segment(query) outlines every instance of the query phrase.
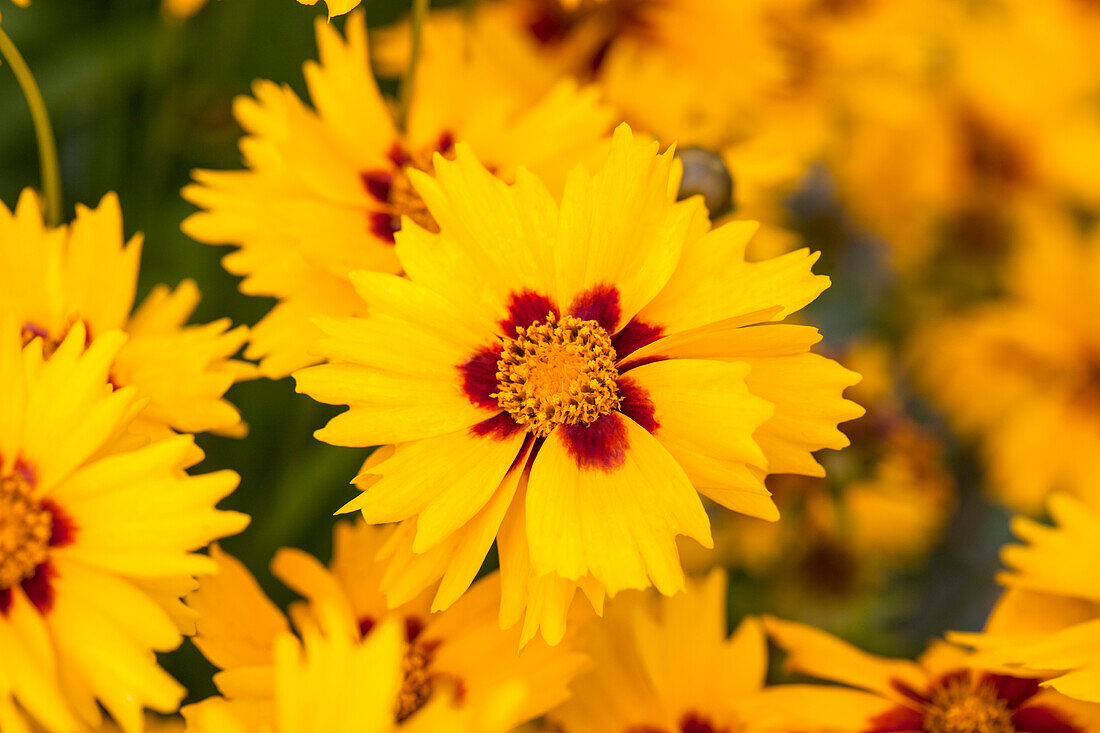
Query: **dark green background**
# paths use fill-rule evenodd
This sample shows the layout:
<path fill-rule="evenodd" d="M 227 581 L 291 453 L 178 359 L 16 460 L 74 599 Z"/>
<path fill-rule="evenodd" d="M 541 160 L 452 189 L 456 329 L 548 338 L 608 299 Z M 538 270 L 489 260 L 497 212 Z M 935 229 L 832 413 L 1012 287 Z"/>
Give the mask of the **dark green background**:
<path fill-rule="evenodd" d="M 94 204 L 108 190 L 120 193 L 128 233 L 146 232 L 139 298 L 158 282 L 173 284 L 188 276 L 197 280 L 205 296 L 196 320 L 207 321 L 227 315 L 240 323 L 254 323 L 271 302 L 242 296 L 218 260 L 227 250 L 194 243 L 180 234 L 179 223 L 193 209 L 177 195 L 194 167 L 233 168 L 240 164 L 236 143 L 240 132 L 230 114 L 231 100 L 258 78 L 273 79 L 303 92 L 301 62 L 315 55 L 312 20 L 325 12 L 323 6 L 305 7 L 291 0 L 212 0 L 207 8 L 186 23 L 165 23 L 156 0 L 36 0 L 28 11 L 1 2 L 4 28 L 20 47 L 42 87 L 58 135 L 67 219 L 75 202 Z M 294 393 L 290 379 L 275 382 L 260 380 L 235 386 L 229 395 L 252 427 L 247 440 L 199 436 L 208 456 L 201 469 L 233 468 L 243 476 L 240 489 L 223 504 L 252 514 L 252 526 L 241 536 L 226 540 L 223 546 L 244 560 L 280 602 L 290 597 L 267 573 L 266 563 L 278 546 L 295 545 L 327 558 L 331 545 L 331 513 L 355 493 L 347 484 L 365 454 L 319 444 L 310 434 L 335 411 Z M 930 636 L 950 628 L 973 628 L 981 622 L 992 596 L 997 547 L 1007 538 L 1006 514 L 990 508 L 974 494 L 975 472 L 963 455 L 955 462 L 965 492 L 960 512 L 946 540 L 923 572 L 898 577 L 886 591 L 857 601 L 837 624 L 848 638 L 885 653 L 915 654 Z M 803 228 L 826 256 L 817 269 L 833 276 L 835 286 L 821 298 L 812 317 L 835 342 L 864 327 L 891 328 L 890 284 L 871 255 L 847 227 L 827 196 L 806 195 L 797 205 Z M 37 154 L 29 115 L 9 70 L 0 67 L 0 198 L 11 207 L 23 186 L 38 186 Z M 164 659 L 169 669 L 192 690 L 191 700 L 209 694 L 211 669 L 189 644 Z M 757 585 L 737 576 L 731 590 L 731 616 L 767 611 Z M 365 0 L 370 25 L 388 23 L 407 9 L 409 0 Z"/>

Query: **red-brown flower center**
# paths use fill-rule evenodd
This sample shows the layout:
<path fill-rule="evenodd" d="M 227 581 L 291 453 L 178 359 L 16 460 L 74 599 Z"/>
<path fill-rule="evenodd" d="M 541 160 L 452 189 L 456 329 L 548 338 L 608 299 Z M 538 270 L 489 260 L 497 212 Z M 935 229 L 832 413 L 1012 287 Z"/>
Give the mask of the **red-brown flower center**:
<path fill-rule="evenodd" d="M 408 644 L 402 662 L 403 679 L 395 706 L 395 718 L 400 724 L 424 706 L 430 698 L 433 690 L 433 676 L 430 667 L 436 645 L 424 642 L 413 641 Z"/>
<path fill-rule="evenodd" d="M 931 699 L 924 711 L 924 732 L 929 733 L 1015 733 L 1011 710 L 992 685 L 984 683 L 974 687 L 967 676 L 953 679 L 932 691 Z"/>
<path fill-rule="evenodd" d="M 53 513 L 33 496 L 33 485 L 17 471 L 10 475 L 0 477 L 0 591 L 6 590 L 34 576 L 37 568 L 47 560 L 50 542 L 53 531 Z"/>
<path fill-rule="evenodd" d="M 402 217 L 407 216 L 419 226 L 434 233 L 441 231 L 437 223 L 411 181 L 410 172 L 414 169 L 430 173 L 434 172 L 434 156 L 437 152 L 449 160 L 454 158 L 454 137 L 448 133 L 443 133 L 436 145 L 410 152 L 396 143 L 389 156 L 394 166 L 390 169 L 380 169 L 367 172 L 362 175 L 363 184 L 369 194 L 382 205 L 371 216 L 371 230 L 380 238 L 392 242 L 394 233 L 400 230 Z"/>
<path fill-rule="evenodd" d="M 559 318 L 550 311 L 544 321 L 525 327 L 516 327 L 516 338 L 505 338 L 497 368 L 498 391 L 493 394 L 501 408 L 509 412 L 515 421 L 537 436 L 545 437 L 558 425 L 588 425 L 619 407 L 621 400 L 617 384 L 616 354 L 610 335 L 597 321 L 568 316 Z"/>

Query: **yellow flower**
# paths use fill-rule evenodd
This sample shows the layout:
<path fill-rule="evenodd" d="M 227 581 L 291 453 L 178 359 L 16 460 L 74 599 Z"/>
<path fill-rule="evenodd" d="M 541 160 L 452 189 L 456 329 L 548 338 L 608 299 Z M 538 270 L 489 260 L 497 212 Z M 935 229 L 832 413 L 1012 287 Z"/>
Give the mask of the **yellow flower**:
<path fill-rule="evenodd" d="M 346 14 L 353 10 L 360 4 L 361 0 L 326 0 L 326 4 L 328 8 L 328 16 L 330 19 L 334 17 Z M 312 6 L 316 4 L 319 0 L 297 0 L 300 4 Z"/>
<path fill-rule="evenodd" d="M 0 203 L 0 316 L 9 316 L 21 324 L 24 343 L 40 337 L 44 352 L 48 357 L 76 324 L 81 324 L 91 344 L 103 334 L 118 329 L 129 336 L 111 366 L 110 379 L 115 386 L 133 385 L 148 403 L 130 430 L 158 439 L 176 431 L 193 433 L 207 431 L 241 435 L 246 429 L 236 409 L 222 397 L 235 380 L 250 375 L 251 367 L 231 359 L 247 338 L 246 327 L 231 328 L 228 318 L 203 325 L 185 325 L 201 298 L 195 282 L 186 280 L 173 291 L 159 284 L 132 313 L 142 245 L 140 234 L 125 243 L 118 197 L 109 193 L 94 210 L 79 206 L 73 224 L 56 228 L 45 227 L 35 192 L 25 189 L 13 213 Z"/>
<path fill-rule="evenodd" d="M 27 717 L 53 733 L 97 726 L 102 720 L 100 704 L 127 733 L 143 730 L 143 707 L 171 714 L 186 692 L 157 665 L 153 652 L 174 649 L 181 641 L 179 625 L 188 620 L 178 598 L 192 588 L 191 576 L 216 570 L 209 558 L 190 552 L 217 538 L 238 532 L 248 523 L 245 515 L 214 510 L 214 504 L 234 489 L 238 477 L 228 470 L 194 477 L 183 472 L 199 455 L 191 436 L 174 436 L 138 449 L 126 450 L 125 432 L 142 405 L 137 388 L 109 386 L 108 373 L 127 337 L 118 331 L 102 332 L 86 350 L 85 324 L 77 320 L 49 359 L 44 357 L 45 341 L 37 338 L 21 348 L 18 322 L 5 315 L 0 326 L 0 726 L 6 731 L 27 731 Z"/>
<path fill-rule="evenodd" d="M 585 648 L 595 665 L 572 685 L 573 697 L 549 716 L 563 733 L 598 733 L 632 731 L 651 733 L 715 733 L 733 731 L 745 733 L 770 730 L 834 729 L 857 724 L 884 707 L 873 695 L 854 691 L 830 692 L 809 685 L 791 685 L 763 688 L 768 666 L 766 640 L 760 620 L 750 617 L 742 621 L 732 635 L 727 635 L 727 583 L 724 571 L 715 570 L 704 580 L 690 582 L 686 593 L 669 598 L 627 592 L 610 603 L 604 620 L 587 628 Z"/>
<path fill-rule="evenodd" d="M 280 632 L 272 642 L 272 668 L 264 680 L 266 700 L 213 698 L 183 709 L 189 733 L 385 733 L 399 730 L 405 733 L 481 733 L 466 716 L 454 710 L 441 695 L 425 707 L 419 714 L 405 724 L 398 724 L 393 718 L 392 703 L 403 683 L 407 656 L 400 623 L 395 619 L 387 620 L 365 639 L 348 633 L 337 610 L 323 607 L 316 624 L 303 628 L 301 641 L 288 632 Z"/>
<path fill-rule="evenodd" d="M 567 648 L 534 643 L 518 653 L 519 631 L 500 631 L 495 617 L 501 589 L 497 577 L 482 579 L 462 601 L 444 613 L 429 614 L 430 594 L 423 594 L 404 604 L 389 609 L 379 589 L 388 568 L 375 558 L 395 539 L 394 528 L 374 528 L 361 522 L 336 524 L 334 557 L 330 569 L 299 550 L 281 549 L 271 567 L 278 578 L 308 600 L 291 605 L 290 616 L 302 636 L 321 623 L 324 608 L 337 613 L 339 637 L 372 639 L 379 624 L 400 623 L 405 632 L 404 677 L 398 688 L 388 693 L 386 710 L 391 721 L 419 724 L 424 711 L 446 696 L 436 692 L 447 687 L 460 692 L 452 714 L 475 721 L 478 733 L 507 730 L 541 715 L 567 697 L 566 686 L 583 663 L 583 657 Z M 197 646 L 221 671 L 214 679 L 230 704 L 261 709 L 270 717 L 279 703 L 270 696 L 270 677 L 278 672 L 278 638 L 289 630 L 287 619 L 264 595 L 244 566 L 215 547 L 210 554 L 221 570 L 187 600 L 199 614 Z"/>
<path fill-rule="evenodd" d="M 930 324 L 913 342 L 912 353 L 920 368 L 924 391 L 941 405 L 960 433 L 979 439 L 987 474 L 996 498 L 1015 509 L 1032 514 L 1040 512 L 1045 498 L 1054 489 L 1065 489 L 1096 505 L 1100 498 L 1100 379 L 1100 337 L 1095 328 L 1095 314 L 1100 312 L 1100 230 L 1082 231 L 1080 223 L 1072 217 L 1045 210 L 1033 210 L 1021 222 L 1021 245 L 1007 276 L 1009 296 L 958 316 Z"/>
<path fill-rule="evenodd" d="M 762 482 L 766 472 L 823 473 L 811 452 L 848 444 L 835 425 L 863 412 L 840 394 L 859 377 L 809 350 L 819 337 L 815 328 L 777 323 L 818 296 L 829 280 L 810 272 L 816 257 L 805 250 L 760 263 L 745 263 L 743 252 L 757 225 L 740 221 L 710 231 L 700 199 L 672 202 L 672 152 L 636 142 L 623 124 L 603 165 L 594 175 L 581 166 L 571 174 L 559 202 L 535 176 L 522 173 L 511 187 L 492 176 L 463 144 L 454 162 L 435 157 L 436 178 L 414 171 L 411 178 L 441 231 L 431 232 L 406 218 L 395 249 L 408 278 L 362 271 L 351 276 L 369 315 L 363 318 L 317 320 L 328 336 L 316 348 L 330 363 L 298 372 L 298 389 L 322 402 L 351 406 L 316 435 L 335 445 L 381 446 L 356 481 L 364 492 L 342 511 L 361 510 L 370 523 L 403 521 L 403 589 L 386 589 L 395 603 L 444 576 L 434 607 L 448 607 L 473 579 L 495 536 L 499 542 L 505 599 L 501 622 L 508 627 L 528 611 L 524 639 L 540 626 L 549 641 L 561 638 L 568 606 L 579 583 L 598 607 L 604 594 L 653 584 L 668 595 L 684 588 L 674 537 L 682 533 L 709 547 L 710 529 L 698 492 L 735 511 L 774 520 L 779 516 Z"/>
<path fill-rule="evenodd" d="M 1048 677 L 1043 684 L 1073 698 L 1100 703 L 1100 580 L 1096 572 L 1095 561 L 1100 555 L 1100 512 L 1066 494 L 1051 496 L 1048 508 L 1058 526 L 1050 527 L 1019 516 L 1013 524 L 1016 534 L 1030 544 L 1006 546 L 1002 553 L 1003 561 L 1012 569 L 998 577 L 1008 588 L 991 615 L 982 634 L 954 634 L 952 640 L 980 649 L 977 659 L 1018 673 Z"/>
<path fill-rule="evenodd" d="M 806 166 L 823 144 L 818 115 L 778 115 L 764 110 L 768 104 L 766 88 L 782 75 L 778 56 L 766 41 L 765 2 L 716 3 L 709 0 L 626 0 L 563 2 L 554 0 L 479 3 L 474 9 L 456 8 L 433 11 L 425 27 L 423 48 L 430 54 L 433 49 L 467 49 L 517 94 L 542 94 L 564 78 L 590 79 L 634 131 L 650 134 L 666 144 L 676 142 L 684 153 L 697 146 L 724 163 L 732 174 L 734 201 L 727 192 L 719 208 L 707 205 L 715 218 L 735 204 L 741 217 L 759 219 L 765 224 L 779 224 L 780 201 L 804 175 Z M 376 32 L 375 51 L 380 75 L 396 76 L 405 68 L 410 48 L 408 28 L 400 26 Z"/>
<path fill-rule="evenodd" d="M 905 732 L 952 733 L 979 731 L 983 733 L 1084 733 L 1100 726 L 1100 707 L 1079 703 L 1050 690 L 1042 690 L 1037 676 L 1013 676 L 995 673 L 975 664 L 965 652 L 944 642 L 935 642 L 914 662 L 870 655 L 828 634 L 804 625 L 766 617 L 764 623 L 774 642 L 789 653 L 785 668 L 873 693 L 893 705 L 857 727 L 845 729 L 851 733 L 901 733 Z M 831 687 L 827 689 L 844 691 L 846 687 Z"/>
<path fill-rule="evenodd" d="M 396 273 L 400 267 L 392 242 L 403 215 L 430 229 L 437 226 L 410 181 L 410 171 L 431 170 L 434 152 L 453 158 L 455 142 L 466 141 L 504 179 L 513 178 L 521 165 L 549 178 L 563 180 L 567 170 L 594 150 L 605 148 L 611 112 L 597 103 L 595 92 L 565 81 L 537 99 L 529 99 L 501 86 L 477 55 L 467 58 L 462 44 L 424 56 L 412 96 L 405 133 L 399 132 L 370 72 L 364 19 L 360 12 L 348 20 L 345 39 L 321 19 L 316 26 L 321 63 L 307 63 L 305 73 L 316 111 L 307 107 L 289 88 L 264 81 L 255 84 L 255 98 L 241 98 L 235 110 L 248 135 L 240 144 L 250 170 L 229 172 L 197 171 L 196 183 L 184 189 L 184 197 L 206 210 L 186 219 L 183 230 L 202 242 L 235 244 L 241 248 L 224 259 L 227 270 L 244 277 L 242 292 L 275 297 L 280 301 L 254 329 L 247 357 L 261 359 L 263 373 L 277 377 L 316 361 L 309 348 L 320 333 L 310 320 L 317 315 L 343 316 L 363 313 L 348 274 L 358 268 Z"/>

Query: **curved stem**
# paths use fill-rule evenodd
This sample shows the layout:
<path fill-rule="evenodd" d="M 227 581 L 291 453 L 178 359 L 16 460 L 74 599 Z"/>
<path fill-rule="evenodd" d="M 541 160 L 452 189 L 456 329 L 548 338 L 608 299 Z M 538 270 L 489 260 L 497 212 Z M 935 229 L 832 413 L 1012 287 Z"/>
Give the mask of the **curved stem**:
<path fill-rule="evenodd" d="M 36 135 L 40 161 L 41 181 L 46 200 L 45 220 L 48 225 L 57 226 L 61 223 L 62 198 L 60 172 L 56 141 L 47 110 L 39 88 L 28 66 L 9 36 L 0 27 L 0 54 L 10 66 L 21 88 L 31 113 Z"/>
<path fill-rule="evenodd" d="M 410 23 L 411 45 L 409 62 L 402 80 L 399 95 L 398 125 L 401 129 L 405 129 L 416 72 L 421 52 L 421 43 L 423 32 L 423 27 L 429 11 L 430 0 L 413 0 Z"/>

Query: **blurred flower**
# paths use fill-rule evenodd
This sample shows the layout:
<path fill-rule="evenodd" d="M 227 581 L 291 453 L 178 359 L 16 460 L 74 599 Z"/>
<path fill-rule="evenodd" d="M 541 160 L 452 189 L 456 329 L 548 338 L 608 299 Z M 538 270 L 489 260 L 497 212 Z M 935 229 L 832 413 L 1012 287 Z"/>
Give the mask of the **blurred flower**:
<path fill-rule="evenodd" d="M 980 649 L 976 659 L 1003 667 L 1011 672 L 1046 677 L 1043 684 L 1073 698 L 1100 703 L 1100 578 L 1096 571 L 1096 558 L 1100 556 L 1100 512 L 1065 494 L 1052 496 L 1048 506 L 1057 526 L 1050 527 L 1019 516 L 1014 522 L 1015 534 L 1030 544 L 1005 546 L 1001 556 L 1011 569 L 998 578 L 1009 588 L 992 613 L 983 634 L 954 634 L 953 641 Z"/>
<path fill-rule="evenodd" d="M 594 176 L 581 166 L 570 175 L 559 204 L 538 178 L 523 173 L 511 187 L 498 180 L 460 143 L 455 162 L 436 155 L 434 179 L 416 170 L 410 176 L 441 231 L 406 225 L 395 248 L 409 279 L 369 271 L 352 274 L 369 314 L 366 318 L 318 320 L 328 337 L 316 348 L 330 363 L 298 372 L 298 389 L 323 402 L 351 406 L 315 435 L 337 446 L 397 445 L 373 456 L 356 481 L 363 493 L 342 511 L 362 510 L 370 523 L 402 521 L 409 561 L 424 584 L 446 574 L 435 607 L 448 607 L 473 578 L 496 535 L 499 543 L 505 598 L 501 621 L 508 627 L 526 612 L 525 640 L 540 626 L 547 640 L 561 639 L 566 611 L 579 584 L 598 607 L 605 593 L 654 585 L 666 595 L 683 589 L 683 575 L 673 539 L 681 533 L 709 547 L 710 529 L 698 492 L 735 511 L 774 520 L 779 516 L 762 482 L 769 471 L 823 475 L 811 451 L 848 444 L 835 425 L 863 413 L 840 394 L 859 377 L 809 349 L 821 336 L 811 327 L 776 323 L 818 297 L 829 281 L 810 270 L 817 257 L 804 250 L 758 264 L 745 263 L 742 253 L 757 225 L 739 221 L 711 231 L 699 198 L 673 203 L 672 154 L 635 141 L 626 124 L 617 130 L 609 157 Z"/>
<path fill-rule="evenodd" d="M 328 10 L 328 17 L 331 18 L 348 13 L 357 7 L 362 0 L 325 0 Z M 300 4 L 312 6 L 316 4 L 319 0 L 297 0 Z"/>
<path fill-rule="evenodd" d="M 565 78 L 591 81 L 634 131 L 651 134 L 664 144 L 677 143 L 685 155 L 691 148 L 721 160 L 732 180 L 732 191 L 707 208 L 714 219 L 735 207 L 740 217 L 760 220 L 765 226 L 782 224 L 781 201 L 798 184 L 823 141 L 823 133 L 815 124 L 820 115 L 771 114 L 769 85 L 782 77 L 781 61 L 762 31 L 766 3 L 759 0 L 725 3 L 702 0 L 610 0 L 600 1 L 518 0 L 477 3 L 475 7 L 434 10 L 426 26 L 423 46 L 426 57 L 441 49 L 466 48 L 517 94 L 541 94 Z M 406 67 L 410 46 L 407 26 L 376 30 L 375 53 L 381 75 L 397 76 Z M 775 255 L 795 248 L 788 240 L 769 249 Z M 772 236 L 766 228 L 759 239 Z"/>
<path fill-rule="evenodd" d="M 455 142 L 467 141 L 497 174 L 509 181 L 522 164 L 560 188 L 567 170 L 591 154 L 605 149 L 611 111 L 597 103 L 595 92 L 565 81 L 534 101 L 501 86 L 476 58 L 465 56 L 461 43 L 445 53 L 424 56 L 409 106 L 406 132 L 399 132 L 370 72 L 363 14 L 348 19 L 346 40 L 321 19 L 316 26 L 322 62 L 306 64 L 305 74 L 317 111 L 309 110 L 290 88 L 263 81 L 254 86 L 256 98 L 238 99 L 235 113 L 249 134 L 240 144 L 250 170 L 229 172 L 198 171 L 183 196 L 206 210 L 185 220 L 184 232 L 203 242 L 236 244 L 241 248 L 224 259 L 227 270 L 245 277 L 241 287 L 244 293 L 276 297 L 280 302 L 255 326 L 247 357 L 262 359 L 261 370 L 275 378 L 317 360 L 309 349 L 320 334 L 311 319 L 318 315 L 339 316 L 362 315 L 363 307 L 347 274 L 357 269 L 399 272 L 392 242 L 404 216 L 431 230 L 439 228 L 410 181 L 410 171 L 432 171 L 434 153 L 453 158 Z"/>
<path fill-rule="evenodd" d="M 233 329 L 228 318 L 203 325 L 185 325 L 201 298 L 195 282 L 186 279 L 173 291 L 158 284 L 132 313 L 142 246 L 141 235 L 124 241 L 120 206 L 116 196 L 108 193 L 94 210 L 79 205 L 73 224 L 56 228 L 45 227 L 36 193 L 26 188 L 13 213 L 0 202 L 0 316 L 11 316 L 21 325 L 24 344 L 41 338 L 43 352 L 48 358 L 77 323 L 92 344 L 101 334 L 118 329 L 129 336 L 110 366 L 110 382 L 117 387 L 132 385 L 147 403 L 130 429 L 155 439 L 173 435 L 175 431 L 193 433 L 209 431 L 242 436 L 247 429 L 236 409 L 222 397 L 235 380 L 251 376 L 253 367 L 231 359 L 248 337 L 244 325 Z"/>
<path fill-rule="evenodd" d="M 859 595 L 882 589 L 893 573 L 918 566 L 941 536 L 954 504 L 954 482 L 944 458 L 941 441 L 905 413 L 894 380 L 896 367 L 883 345 L 865 343 L 853 345 L 842 360 L 864 377 L 848 394 L 868 409 L 866 415 L 843 426 L 853 444 L 842 452 L 821 458 L 827 469 L 825 478 L 779 475 L 767 481 L 784 521 L 770 525 L 723 513 L 712 517 L 715 553 L 703 553 L 683 542 L 686 567 L 705 568 L 715 561 L 742 568 L 766 586 L 768 598 L 788 615 L 859 608 L 854 602 Z"/>
<path fill-rule="evenodd" d="M 549 716 L 564 733 L 605 733 L 609 731 L 643 731 L 647 733 L 717 733 L 721 731 L 755 732 L 768 730 L 833 729 L 853 727 L 885 707 L 875 696 L 850 690 L 820 693 L 824 689 L 804 684 L 763 688 L 768 667 L 766 639 L 759 619 L 745 618 L 732 635 L 727 637 L 726 578 L 724 571 L 714 570 L 702 581 L 690 581 L 686 592 L 669 598 L 626 592 L 610 603 L 604 620 L 587 628 L 585 649 L 591 656 L 595 666 L 572 685 L 573 697 Z"/>
<path fill-rule="evenodd" d="M 986 269 L 1013 246 L 1011 219 L 1004 216 L 1018 205 L 1039 203 L 1090 206 L 1100 205 L 1100 136 L 1096 135 L 1100 119 L 1093 100 L 1100 85 L 1100 75 L 1093 51 L 1094 39 L 1066 8 L 1070 3 L 1001 0 L 985 3 L 884 3 L 909 9 L 898 28 L 902 41 L 878 47 L 907 49 L 912 60 L 891 74 L 883 74 L 882 64 L 871 64 L 849 81 L 847 132 L 830 160 L 847 204 L 860 220 L 885 237 L 903 275 L 919 274 L 942 286 L 946 262 L 965 267 L 969 279 Z"/>
<path fill-rule="evenodd" d="M 960 433 L 980 439 L 987 474 L 997 498 L 1014 509 L 1033 514 L 1040 512 L 1045 498 L 1053 489 L 1066 489 L 1095 504 L 1100 502 L 1100 363 L 1100 335 L 1096 328 L 1096 314 L 1100 312 L 1100 229 L 1083 230 L 1077 219 L 1048 210 L 1035 210 L 1021 220 L 1021 246 L 1006 276 L 1010 297 L 984 305 L 962 315 L 932 323 L 916 336 L 911 348 L 926 394 L 941 406 Z"/>
<path fill-rule="evenodd" d="M 162 0 L 162 12 L 171 18 L 178 20 L 183 20 L 189 18 L 197 13 L 207 4 L 208 0 Z"/>
<path fill-rule="evenodd" d="M 874 693 L 893 704 L 892 708 L 873 717 L 850 733 L 898 733 L 922 731 L 926 733 L 1085 733 L 1100 724 L 1100 707 L 1074 702 L 1055 692 L 1040 689 L 1039 678 L 995 674 L 975 665 L 965 652 L 944 642 L 934 642 L 915 663 L 870 655 L 828 634 L 804 625 L 765 617 L 764 623 L 775 644 L 789 653 L 785 668 Z M 845 690 L 843 686 L 826 689 Z"/>
<path fill-rule="evenodd" d="M 238 532 L 249 522 L 247 516 L 213 509 L 216 502 L 234 490 L 239 478 L 228 470 L 194 477 L 184 473 L 197 451 L 192 436 L 177 436 L 128 451 L 123 435 L 142 406 L 136 387 L 112 388 L 107 375 L 127 337 L 116 330 L 100 334 L 87 348 L 84 322 L 76 321 L 48 359 L 44 356 L 45 340 L 37 338 L 21 348 L 19 323 L 6 314 L 0 322 L 0 726 L 6 731 L 27 730 L 26 717 L 53 733 L 98 726 L 102 720 L 101 705 L 127 733 L 143 730 L 143 708 L 173 713 L 186 691 L 159 667 L 153 652 L 174 649 L 181 641 L 180 629 L 194 623 L 178 599 L 193 587 L 191 576 L 215 570 L 208 557 L 190 552 L 217 538 Z"/>
<path fill-rule="evenodd" d="M 520 633 L 499 630 L 496 617 L 501 585 L 495 576 L 482 580 L 453 608 L 438 614 L 429 614 L 430 594 L 425 594 L 389 609 L 379 589 L 387 567 L 376 559 L 395 538 L 394 528 L 375 528 L 360 522 L 336 525 L 334 554 L 330 569 L 299 550 L 283 549 L 276 556 L 271 567 L 278 578 L 307 599 L 290 607 L 290 616 L 303 638 L 324 621 L 321 617 L 326 609 L 336 614 L 334 630 L 348 639 L 372 638 L 378 625 L 400 623 L 405 635 L 402 684 L 389 695 L 387 711 L 393 722 L 420 725 L 420 717 L 437 703 L 451 694 L 436 694 L 441 690 L 451 690 L 453 718 L 473 720 L 478 733 L 505 731 L 545 713 L 567 697 L 566 687 L 584 660 L 566 644 L 554 649 L 537 642 L 518 652 Z M 279 637 L 288 631 L 287 619 L 265 596 L 243 565 L 215 547 L 211 554 L 221 572 L 188 598 L 188 604 L 199 613 L 197 646 L 221 671 L 214 679 L 230 705 L 261 710 L 269 719 L 279 702 L 270 698 L 270 679 L 277 671 Z M 360 679 L 362 689 L 373 688 L 374 676 Z"/>
<path fill-rule="evenodd" d="M 265 691 L 264 700 L 214 698 L 183 708 L 188 730 L 194 733 L 385 733 L 399 730 L 405 733 L 480 733 L 483 729 L 472 726 L 468 716 L 454 709 L 443 696 L 438 696 L 407 723 L 394 720 L 393 703 L 407 676 L 407 651 L 397 619 L 387 620 L 365 638 L 349 634 L 337 609 L 321 607 L 316 623 L 303 628 L 301 641 L 288 632 L 279 632 L 271 643 L 272 661 L 263 681 Z"/>

